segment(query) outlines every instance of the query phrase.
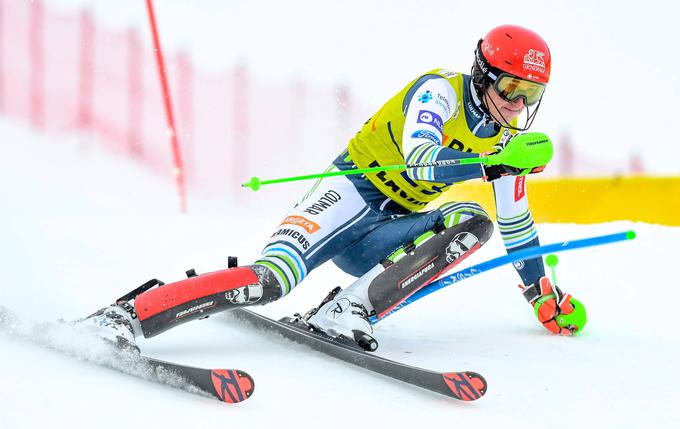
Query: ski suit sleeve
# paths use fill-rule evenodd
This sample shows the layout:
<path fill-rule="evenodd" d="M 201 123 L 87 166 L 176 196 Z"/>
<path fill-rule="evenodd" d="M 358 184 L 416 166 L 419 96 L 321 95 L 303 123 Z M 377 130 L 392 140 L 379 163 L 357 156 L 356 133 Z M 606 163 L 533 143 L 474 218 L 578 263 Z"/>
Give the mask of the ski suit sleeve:
<path fill-rule="evenodd" d="M 438 76 L 426 75 L 414 84 L 413 88 L 406 96 L 411 98 L 404 100 L 405 110 L 405 121 L 402 142 L 404 158 L 407 164 L 423 163 L 435 161 L 465 158 L 478 157 L 478 154 L 464 152 L 442 146 L 443 136 L 443 124 L 450 118 L 458 100 L 455 91 L 446 79 Z M 480 165 L 461 165 L 459 166 L 410 168 L 406 170 L 409 177 L 413 180 L 452 183 L 483 177 Z"/>
<path fill-rule="evenodd" d="M 529 207 L 526 190 L 526 176 L 504 176 L 492 181 L 497 212 L 497 223 L 508 254 L 526 248 L 540 245 L 538 236 Z M 543 262 L 543 258 L 539 257 L 521 261 L 513 264 L 525 285 L 533 284 L 546 274 Z"/>

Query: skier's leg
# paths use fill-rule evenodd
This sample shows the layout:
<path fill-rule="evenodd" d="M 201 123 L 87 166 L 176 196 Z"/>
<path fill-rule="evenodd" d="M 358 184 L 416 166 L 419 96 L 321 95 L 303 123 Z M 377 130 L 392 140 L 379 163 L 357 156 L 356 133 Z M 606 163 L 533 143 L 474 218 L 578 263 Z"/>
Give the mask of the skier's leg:
<path fill-rule="evenodd" d="M 431 212 L 409 215 L 398 218 L 375 229 L 362 240 L 356 243 L 334 259 L 335 263 L 344 270 L 355 275 L 363 273 L 357 281 L 344 290 L 336 292 L 317 309 L 313 309 L 307 316 L 308 322 L 332 335 L 357 336 L 354 332 L 345 328 L 338 316 L 338 309 L 346 306 L 345 297 L 350 296 L 362 303 L 368 313 L 382 316 L 441 273 L 451 268 L 475 251 L 489 239 L 493 230 L 493 225 L 482 208 L 477 203 L 448 203 Z"/>
<path fill-rule="evenodd" d="M 356 277 L 361 277 L 387 256 L 410 242 L 416 241 L 418 237 L 433 229 L 438 225 L 443 225 L 448 229 L 470 219 L 475 215 L 488 216 L 482 207 L 474 202 L 450 202 L 444 204 L 437 209 L 427 212 L 420 212 L 398 217 L 383 223 L 374 229 L 361 240 L 348 247 L 344 251 L 333 258 L 333 262 L 343 271 Z"/>
<path fill-rule="evenodd" d="M 90 317 L 95 323 L 131 331 L 128 340 L 140 335 L 149 338 L 188 321 L 204 318 L 211 314 L 240 306 L 267 304 L 289 293 L 314 268 L 334 256 L 341 250 L 363 237 L 369 228 L 375 224 L 379 216 L 368 208 L 352 184 L 343 176 L 317 182 L 309 193 L 289 212 L 264 249 L 261 257 L 254 264 L 200 275 L 192 275 L 184 280 L 143 290 L 119 300 L 115 305 L 101 310 Z"/>
<path fill-rule="evenodd" d="M 134 338 L 140 336 L 150 338 L 176 326 L 193 320 L 207 317 L 214 313 L 232 308 L 236 305 L 264 304 L 276 300 L 281 296 L 280 287 L 275 278 L 263 267 L 254 265 L 233 268 L 199 275 L 191 274 L 187 279 L 167 284 L 154 279 L 120 298 L 112 305 L 101 309 L 83 320 L 101 327 L 99 336 L 125 347 L 136 348 Z"/>
<path fill-rule="evenodd" d="M 289 293 L 314 269 L 364 237 L 376 224 L 380 223 L 385 216 L 370 209 L 352 183 L 344 176 L 328 178 L 318 181 L 299 203 L 289 211 L 262 251 L 262 256 L 254 263 L 269 268 L 281 286 L 281 296 Z"/>
<path fill-rule="evenodd" d="M 381 263 L 375 267 L 384 267 L 382 271 L 374 270 L 375 276 L 353 286 L 357 293 L 365 291 L 370 304 L 378 318 L 383 317 L 404 300 L 444 272 L 449 270 L 473 253 L 489 240 L 493 232 L 493 224 L 480 205 L 473 203 L 448 203 L 434 211 L 441 214 L 443 223 L 422 234 L 393 252 Z"/>
<path fill-rule="evenodd" d="M 238 306 L 267 304 L 281 297 L 281 286 L 267 268 L 255 265 L 227 269 L 195 276 L 146 291 L 134 299 L 134 312 L 140 323 L 141 332 L 147 339 L 181 324 L 208 316 Z"/>

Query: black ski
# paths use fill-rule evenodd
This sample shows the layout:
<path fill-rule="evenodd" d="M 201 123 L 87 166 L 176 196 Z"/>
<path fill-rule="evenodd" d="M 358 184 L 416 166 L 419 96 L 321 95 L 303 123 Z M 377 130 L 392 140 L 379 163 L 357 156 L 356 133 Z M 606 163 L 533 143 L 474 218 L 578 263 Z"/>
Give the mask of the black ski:
<path fill-rule="evenodd" d="M 477 373 L 468 371 L 443 373 L 411 366 L 387 359 L 365 351 L 352 341 L 332 338 L 312 330 L 305 323 L 289 317 L 277 321 L 245 309 L 235 309 L 231 314 L 262 332 L 275 332 L 294 342 L 308 346 L 313 349 L 335 358 L 360 367 L 404 382 L 434 392 L 463 401 L 472 401 L 480 398 L 485 394 L 487 387 L 484 377 Z"/>
<path fill-rule="evenodd" d="M 157 382 L 176 386 L 188 391 L 197 393 L 212 397 L 227 403 L 237 403 L 248 399 L 254 391 L 254 381 L 250 375 L 244 371 L 236 369 L 204 369 L 160 360 L 142 355 L 137 355 L 124 358 L 131 360 L 143 368 L 147 368 L 148 379 Z"/>
<path fill-rule="evenodd" d="M 62 338 L 63 335 L 52 336 L 52 332 L 59 331 L 62 335 L 65 329 L 69 336 L 76 337 L 89 334 L 66 322 L 53 322 L 37 323 L 22 321 L 10 310 L 0 306 L 0 333 L 4 333 L 46 348 L 124 373 L 208 397 L 212 397 L 227 403 L 237 403 L 248 399 L 254 391 L 254 382 L 251 376 L 244 371 L 236 369 L 205 369 L 168 362 L 142 355 L 135 351 L 123 350 L 113 345 L 103 345 L 101 352 L 94 353 L 90 350 L 75 348 L 67 344 L 58 342 L 55 338 Z"/>

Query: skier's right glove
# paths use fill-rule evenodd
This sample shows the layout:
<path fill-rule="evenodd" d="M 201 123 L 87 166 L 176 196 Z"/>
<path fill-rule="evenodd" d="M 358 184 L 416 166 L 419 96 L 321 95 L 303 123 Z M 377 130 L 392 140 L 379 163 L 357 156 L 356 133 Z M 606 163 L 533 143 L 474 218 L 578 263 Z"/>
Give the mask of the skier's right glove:
<path fill-rule="evenodd" d="M 532 169 L 525 169 L 504 165 L 494 165 L 490 166 L 482 166 L 483 174 L 483 181 L 490 182 L 499 178 L 503 176 L 511 175 L 518 176 L 523 176 L 527 174 L 539 173 L 545 169 L 545 166 L 535 167 Z M 485 155 L 492 154 L 498 152 L 490 152 Z"/>
<path fill-rule="evenodd" d="M 554 334 L 569 335 L 582 330 L 587 321 L 585 307 L 577 300 L 570 295 L 562 292 L 556 285 L 552 285 L 548 277 L 543 276 L 535 283 L 528 286 L 520 286 L 527 301 L 533 306 L 535 314 L 539 321 L 547 329 Z"/>
<path fill-rule="evenodd" d="M 546 166 L 544 165 L 531 168 L 520 168 L 502 164 L 498 165 L 486 165 L 482 164 L 483 177 L 483 181 L 490 182 L 504 176 L 510 175 L 519 176 L 523 176 L 529 174 L 538 173 L 544 170 Z M 516 135 L 505 141 L 500 142 L 493 146 L 491 151 L 481 153 L 479 158 L 496 154 L 502 151 L 517 135 Z"/>

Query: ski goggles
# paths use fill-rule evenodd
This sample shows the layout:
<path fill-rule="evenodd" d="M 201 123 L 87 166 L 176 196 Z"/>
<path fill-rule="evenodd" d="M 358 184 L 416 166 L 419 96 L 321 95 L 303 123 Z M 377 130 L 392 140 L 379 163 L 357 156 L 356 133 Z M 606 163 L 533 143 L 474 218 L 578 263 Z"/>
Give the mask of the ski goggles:
<path fill-rule="evenodd" d="M 525 80 L 503 72 L 494 82 L 494 87 L 497 93 L 506 101 L 513 102 L 520 98 L 524 98 L 525 104 L 528 105 L 533 105 L 540 101 L 545 89 L 545 84 Z"/>

